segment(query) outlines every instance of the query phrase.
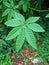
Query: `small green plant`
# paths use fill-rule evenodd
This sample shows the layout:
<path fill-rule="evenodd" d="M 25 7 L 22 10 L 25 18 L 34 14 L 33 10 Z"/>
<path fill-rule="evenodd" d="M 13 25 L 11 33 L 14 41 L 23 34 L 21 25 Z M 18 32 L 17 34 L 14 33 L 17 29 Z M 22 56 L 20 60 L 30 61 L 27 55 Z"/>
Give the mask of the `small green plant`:
<path fill-rule="evenodd" d="M 6 46 L 7 45 L 5 41 L 2 39 L 0 39 L 0 65 L 9 65 L 7 64 L 12 65 L 13 63 L 10 57 L 10 52 L 7 52 L 6 49 L 7 49 Z"/>
<path fill-rule="evenodd" d="M 7 64 L 12 65 L 13 63 L 10 57 L 9 53 L 3 54 L 1 52 L 0 57 L 0 65 L 9 65 Z"/>
<path fill-rule="evenodd" d="M 37 49 L 36 38 L 35 40 L 34 32 L 46 32 L 44 30 L 39 24 L 35 23 L 38 19 L 39 20 L 40 17 L 32 17 L 28 18 L 25 22 L 25 20 L 24 16 L 20 14 L 15 12 L 14 19 L 9 20 L 5 22 L 5 25 L 12 27 L 14 27 L 9 33 L 7 37 L 6 36 L 6 40 L 11 40 L 15 38 L 16 37 L 17 37 L 16 40 L 16 48 L 17 52 L 20 50 L 25 40 L 35 49 Z"/>

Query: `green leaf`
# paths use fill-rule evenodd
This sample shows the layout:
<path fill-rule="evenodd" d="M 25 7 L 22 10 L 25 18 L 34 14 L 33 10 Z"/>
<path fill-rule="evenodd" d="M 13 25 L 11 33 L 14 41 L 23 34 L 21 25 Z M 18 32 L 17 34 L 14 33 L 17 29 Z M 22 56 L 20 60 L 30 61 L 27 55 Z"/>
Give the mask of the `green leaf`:
<path fill-rule="evenodd" d="M 30 29 L 36 32 L 45 32 L 45 31 L 40 25 L 36 23 L 32 23 L 32 24 L 27 25 Z"/>
<path fill-rule="evenodd" d="M 7 21 L 6 20 L 5 25 L 12 27 L 15 27 L 21 25 L 21 22 L 19 20 L 15 19 L 12 19 Z"/>
<path fill-rule="evenodd" d="M 26 28 L 25 31 L 25 35 L 26 39 L 31 46 L 35 49 L 37 49 L 37 46 L 35 37 L 32 31 L 28 28 Z"/>
<path fill-rule="evenodd" d="M 46 18 L 49 18 L 49 12 L 46 16 Z"/>
<path fill-rule="evenodd" d="M 27 19 L 26 21 L 27 25 L 29 23 L 37 22 L 35 21 L 39 20 L 40 17 L 31 17 Z"/>
<path fill-rule="evenodd" d="M 1 20 L 3 19 L 1 15 L 0 18 L 0 23 L 4 22 Z"/>
<path fill-rule="evenodd" d="M 1 45 L 6 44 L 6 42 L 2 39 L 0 39 L 0 46 L 3 46 Z"/>
<path fill-rule="evenodd" d="M 11 9 L 9 13 L 8 12 L 7 20 L 9 20 L 13 17 L 13 13 Z"/>
<path fill-rule="evenodd" d="M 12 2 L 10 3 L 13 8 L 14 8 L 14 1 L 10 1 Z"/>
<path fill-rule="evenodd" d="M 6 40 L 10 40 L 13 39 L 20 34 L 21 30 L 21 27 L 16 27 L 12 29 L 9 33 L 6 38 Z"/>
<path fill-rule="evenodd" d="M 19 3 L 19 5 L 23 5 L 24 1 L 25 0 L 20 0 Z"/>
<path fill-rule="evenodd" d="M 0 5 L 0 11 L 2 9 L 2 5 Z"/>
<path fill-rule="evenodd" d="M 23 4 L 23 9 L 25 13 L 28 9 L 29 3 L 28 1 Z"/>
<path fill-rule="evenodd" d="M 10 8 L 11 7 L 10 3 L 4 1 L 3 3 L 6 7 Z"/>
<path fill-rule="evenodd" d="M 10 20 L 12 18 L 14 14 L 14 10 L 12 9 L 10 9 L 10 12 L 8 14 L 7 20 Z"/>
<path fill-rule="evenodd" d="M 2 17 L 7 15 L 9 13 L 10 9 L 6 9 L 3 13 Z"/>
<path fill-rule="evenodd" d="M 16 12 L 15 11 L 13 16 L 15 16 L 13 17 L 19 20 L 21 22 L 25 22 L 25 20 L 24 16 L 19 13 Z"/>
<path fill-rule="evenodd" d="M 0 0 L 1 3 L 3 1 L 1 0 Z"/>
<path fill-rule="evenodd" d="M 25 40 L 25 29 L 22 29 L 21 32 L 17 38 L 16 43 L 16 48 L 17 52 L 20 50 Z"/>

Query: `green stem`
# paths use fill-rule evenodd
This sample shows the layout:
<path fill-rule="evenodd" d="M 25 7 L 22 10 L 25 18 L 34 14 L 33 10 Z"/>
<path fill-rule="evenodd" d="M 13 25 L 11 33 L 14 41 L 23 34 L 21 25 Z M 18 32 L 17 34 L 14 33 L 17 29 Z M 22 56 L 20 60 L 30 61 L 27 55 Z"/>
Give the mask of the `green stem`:
<path fill-rule="evenodd" d="M 49 10 L 40 10 L 33 8 L 29 7 L 29 9 L 30 9 L 37 12 L 49 12 Z"/>

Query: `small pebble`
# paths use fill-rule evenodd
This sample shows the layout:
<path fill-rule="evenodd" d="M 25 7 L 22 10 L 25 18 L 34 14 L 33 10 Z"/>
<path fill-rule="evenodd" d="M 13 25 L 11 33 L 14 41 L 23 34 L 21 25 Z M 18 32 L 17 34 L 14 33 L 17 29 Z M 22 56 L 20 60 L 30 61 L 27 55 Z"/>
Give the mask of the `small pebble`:
<path fill-rule="evenodd" d="M 36 57 L 32 62 L 33 64 L 40 63 L 40 62 Z"/>

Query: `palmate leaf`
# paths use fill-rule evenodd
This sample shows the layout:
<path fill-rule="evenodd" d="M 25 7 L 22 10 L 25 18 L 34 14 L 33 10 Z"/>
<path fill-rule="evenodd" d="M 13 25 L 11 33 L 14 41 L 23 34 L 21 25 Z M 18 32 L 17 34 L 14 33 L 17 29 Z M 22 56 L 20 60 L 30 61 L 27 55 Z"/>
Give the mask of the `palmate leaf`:
<path fill-rule="evenodd" d="M 17 52 L 20 50 L 25 40 L 25 31 L 26 30 L 22 29 L 20 34 L 18 36 L 16 42 L 16 48 Z"/>
<path fill-rule="evenodd" d="M 32 30 L 36 32 L 44 32 L 44 30 L 39 24 L 35 23 L 40 17 L 32 17 L 28 18 L 25 22 L 25 20 L 24 16 L 20 14 L 15 12 L 14 10 L 13 12 L 14 14 L 13 15 L 14 19 L 9 20 L 5 22 L 5 25 L 12 27 L 16 27 L 12 29 L 9 33 L 6 39 L 6 40 L 10 40 L 15 38 L 16 37 L 17 37 L 16 44 L 16 48 L 17 52 L 20 50 L 25 40 L 26 37 L 27 42 L 35 49 L 37 49 L 37 46 L 35 37 L 32 31 Z M 23 26 L 22 24 L 23 22 Z M 25 29 L 25 30 L 24 31 L 24 29 Z"/>
<path fill-rule="evenodd" d="M 45 32 L 45 31 L 40 25 L 36 23 L 34 23 L 26 25 L 32 30 L 36 32 Z"/>
<path fill-rule="evenodd" d="M 16 36 L 20 34 L 21 30 L 21 27 L 16 27 L 12 29 L 9 33 L 6 38 L 6 40 L 10 40 L 15 38 Z"/>
<path fill-rule="evenodd" d="M 12 19 L 7 21 L 6 20 L 5 25 L 12 27 L 15 27 L 21 25 L 21 22 L 19 20 L 15 19 Z"/>
<path fill-rule="evenodd" d="M 37 22 L 35 21 L 39 20 L 40 17 L 31 17 L 27 19 L 26 21 L 27 25 L 29 23 Z"/>
<path fill-rule="evenodd" d="M 26 39 L 31 46 L 35 49 L 37 49 L 37 46 L 35 37 L 32 31 L 28 28 L 26 28 L 25 31 L 25 35 Z"/>

